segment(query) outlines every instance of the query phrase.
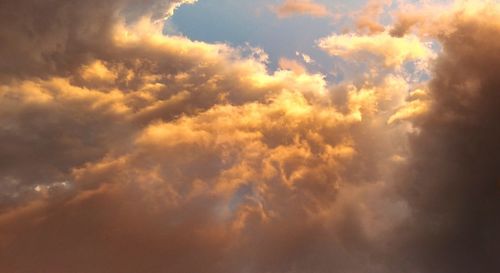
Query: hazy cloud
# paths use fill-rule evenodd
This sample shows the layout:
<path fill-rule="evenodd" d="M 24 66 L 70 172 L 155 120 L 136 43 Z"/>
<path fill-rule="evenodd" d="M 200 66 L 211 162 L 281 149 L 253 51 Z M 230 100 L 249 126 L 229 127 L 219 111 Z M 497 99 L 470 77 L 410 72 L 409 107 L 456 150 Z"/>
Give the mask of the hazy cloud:
<path fill-rule="evenodd" d="M 307 15 L 315 17 L 322 17 L 329 16 L 330 13 L 327 7 L 321 4 L 317 3 L 312 0 L 286 0 L 278 6 L 273 7 L 274 12 L 280 17 L 285 18 L 283 17 L 288 17 L 298 15 Z"/>

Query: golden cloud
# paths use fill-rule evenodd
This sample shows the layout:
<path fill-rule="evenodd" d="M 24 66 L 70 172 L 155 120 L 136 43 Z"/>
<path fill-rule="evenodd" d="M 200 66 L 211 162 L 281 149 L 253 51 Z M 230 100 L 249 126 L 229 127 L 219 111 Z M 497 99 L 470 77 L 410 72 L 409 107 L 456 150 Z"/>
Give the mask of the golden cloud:
<path fill-rule="evenodd" d="M 373 56 L 380 59 L 380 61 L 385 67 L 398 68 L 408 61 L 423 60 L 429 59 L 433 54 L 431 50 L 416 36 L 394 37 L 385 32 L 372 35 L 361 35 L 351 34 L 333 35 L 322 39 L 318 42 L 319 46 L 327 52 L 332 55 L 343 57 L 350 60 L 366 60 Z"/>

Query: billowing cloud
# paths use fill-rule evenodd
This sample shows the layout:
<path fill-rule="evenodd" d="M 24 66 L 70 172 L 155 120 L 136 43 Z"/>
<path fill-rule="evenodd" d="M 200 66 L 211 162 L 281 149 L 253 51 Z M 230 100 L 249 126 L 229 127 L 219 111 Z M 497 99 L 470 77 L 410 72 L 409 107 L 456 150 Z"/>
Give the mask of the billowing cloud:
<path fill-rule="evenodd" d="M 404 247 L 414 259 L 412 267 L 420 267 L 422 272 L 464 272 L 475 271 L 494 272 L 500 268 L 500 264 L 494 256 L 499 250 L 500 237 L 496 231 L 500 226 L 498 215 L 500 207 L 498 200 L 500 190 L 498 181 L 499 173 L 497 167 L 499 149 L 497 142 L 499 127 L 496 121 L 499 114 L 498 98 L 500 82 L 494 72 L 500 65 L 499 55 L 500 43 L 492 37 L 500 35 L 500 25 L 498 20 L 500 13 L 500 6 L 491 2 L 470 2 L 458 7 L 444 17 L 446 24 L 434 25 L 447 31 L 438 31 L 443 48 L 443 53 L 438 59 L 434 67 L 434 77 L 429 84 L 428 105 L 429 109 L 424 115 L 418 114 L 413 121 L 417 131 L 410 136 L 411 157 L 407 168 L 400 170 L 407 184 L 401 192 L 414 211 L 413 220 L 417 225 L 410 229 L 412 238 Z M 422 29 L 423 33 L 435 32 L 438 28 Z M 422 96 L 412 98 L 412 101 L 422 100 Z"/>
<path fill-rule="evenodd" d="M 367 139 L 362 132 L 364 126 L 385 127 L 386 123 L 377 113 L 397 108 L 405 96 L 391 94 L 400 92 L 400 79 L 389 79 L 383 86 L 351 85 L 339 90 L 343 98 L 331 97 L 323 75 L 283 69 L 269 75 L 261 60 L 240 58 L 238 51 L 225 45 L 194 42 L 182 37 L 163 36 L 153 17 L 141 17 L 126 23 L 118 16 L 107 26 L 106 43 L 82 49 L 87 57 L 79 60 L 64 48 L 44 49 L 38 52 L 55 52 L 39 63 L 23 63 L 28 59 L 11 59 L 22 63 L 17 69 L 3 70 L 4 81 L 1 87 L 1 126 L 2 189 L 0 227 L 2 239 L 0 269 L 10 272 L 26 272 L 37 270 L 64 272 L 72 268 L 95 272 L 162 272 L 166 271 L 187 272 L 279 271 L 312 266 L 315 262 L 299 259 L 302 247 L 310 248 L 313 253 L 322 253 L 321 235 L 327 235 L 345 268 L 358 267 L 343 248 L 354 241 L 344 235 L 352 226 L 365 244 L 377 236 L 389 232 L 392 226 L 406 217 L 407 210 L 400 204 L 377 229 L 368 231 L 369 222 L 386 207 L 399 202 L 396 198 L 379 201 L 374 197 L 391 191 L 387 184 L 379 182 L 389 173 L 380 167 L 382 161 L 390 162 L 395 151 L 388 137 L 392 132 L 378 131 Z M 358 226 L 349 214 L 351 210 L 360 211 L 355 196 L 364 196 L 369 207 L 377 207 L 377 212 L 362 212 L 367 218 Z M 376 138 L 387 153 L 382 159 L 373 152 L 370 144 Z M 280 253 L 276 260 L 267 257 L 272 253 Z M 35 255 L 33 262 L 26 263 L 26 258 Z M 311 233 L 318 233 L 313 241 L 308 238 Z M 60 66 L 71 60 L 72 67 Z M 60 36 L 39 38 L 59 40 Z M 79 30 L 81 26 L 75 25 L 70 30 Z M 281 233 L 285 224 L 289 232 Z"/>
<path fill-rule="evenodd" d="M 82 64 L 96 58 L 111 58 L 114 53 L 109 46 L 112 42 L 114 29 L 118 23 L 131 24 L 136 22 L 146 15 L 154 21 L 158 21 L 172 13 L 174 9 L 182 3 L 192 3 L 192 0 L 147 0 L 143 1 L 129 0 L 114 0 L 66 1 L 62 0 L 42 1 L 24 0 L 20 1 L 1 1 L 0 6 L 0 38 L 8 42 L 0 48 L 0 57 L 3 61 L 0 65 L 0 77 L 8 79 L 12 77 L 45 77 L 56 74 L 66 77 Z"/>
<path fill-rule="evenodd" d="M 329 16 L 330 13 L 327 7 L 321 4 L 317 3 L 312 0 L 286 0 L 278 6 L 273 7 L 274 12 L 280 17 L 285 18 L 283 17 L 288 17 L 296 15 L 307 15 L 315 17 L 322 17 Z"/>
<path fill-rule="evenodd" d="M 431 17 L 448 31 L 434 33 L 415 23 L 416 34 L 393 36 L 386 32 L 370 35 L 338 35 L 322 39 L 324 49 L 347 60 L 363 61 L 363 53 L 380 59 L 371 69 L 384 69 L 376 80 L 347 81 L 331 87 L 322 74 L 310 73 L 294 61 L 283 59 L 279 70 L 270 74 L 262 57 L 242 57 L 239 51 L 224 44 L 210 44 L 162 34 L 159 20 L 180 2 L 91 1 L 70 3 L 55 0 L 46 5 L 28 1 L 11 1 L 1 13 L 24 13 L 26 21 L 1 19 L 0 37 L 12 37 L 12 45 L 1 47 L 0 54 L 8 63 L 0 65 L 0 272 L 31 272 L 220 272 L 428 272 L 435 273 L 496 272 L 498 268 L 498 170 L 498 89 L 499 43 L 491 38 L 500 34 L 498 5 L 478 5 L 473 16 Z M 398 68 L 408 61 L 426 60 L 433 54 L 421 41 L 432 36 L 440 41 L 444 51 L 434 62 L 431 82 L 414 86 Z"/>

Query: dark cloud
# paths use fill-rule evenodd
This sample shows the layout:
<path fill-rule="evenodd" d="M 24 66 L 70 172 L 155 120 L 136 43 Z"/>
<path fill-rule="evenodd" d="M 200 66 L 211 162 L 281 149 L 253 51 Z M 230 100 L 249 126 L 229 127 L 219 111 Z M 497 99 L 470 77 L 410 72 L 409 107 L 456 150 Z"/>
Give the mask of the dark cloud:
<path fill-rule="evenodd" d="M 165 1 L 157 0 L 92 0 L 86 1 L 46 0 L 21 0 L 19 1 L 1 1 L 0 6 L 0 39 L 4 41 L 0 51 L 1 62 L 0 67 L 0 76 L 4 80 L 14 77 L 20 78 L 31 77 L 44 77 L 56 75 L 67 76 L 72 74 L 77 67 L 90 61 L 94 58 L 105 58 L 113 52 L 112 43 L 113 36 L 112 32 L 117 22 L 133 23 L 145 15 L 150 15 L 152 19 L 156 20 L 168 15 L 172 8 L 182 2 L 194 2 L 174 0 Z"/>
<path fill-rule="evenodd" d="M 500 126 L 497 121 L 500 117 L 499 97 L 500 81 L 495 73 L 500 67 L 500 42 L 491 38 L 499 35 L 498 13 L 485 9 L 481 9 L 474 17 L 459 17 L 450 26 L 455 31 L 440 37 L 445 52 L 438 59 L 434 69 L 434 78 L 429 85 L 432 102 L 428 114 L 415 120 L 420 131 L 411 137 L 411 148 L 412 154 L 409 167 L 403 171 L 403 175 L 408 177 L 409 185 L 402 192 L 412 208 L 414 216 L 410 229 L 412 233 L 410 251 L 413 262 L 411 266 L 421 269 L 416 272 L 496 272 L 500 267 L 496 254 L 499 250 L 500 204 L 499 172 L 498 167 L 500 148 L 497 140 L 500 136 Z"/>

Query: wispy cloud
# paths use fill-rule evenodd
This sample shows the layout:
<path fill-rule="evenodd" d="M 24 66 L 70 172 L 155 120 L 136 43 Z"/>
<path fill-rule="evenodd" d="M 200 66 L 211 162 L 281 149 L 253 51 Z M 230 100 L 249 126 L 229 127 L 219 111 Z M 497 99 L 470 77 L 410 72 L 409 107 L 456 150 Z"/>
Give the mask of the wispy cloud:
<path fill-rule="evenodd" d="M 327 7 L 321 4 L 317 3 L 312 0 L 285 0 L 282 4 L 272 7 L 272 9 L 278 16 L 282 18 L 294 16 L 299 15 L 306 15 L 316 17 L 325 17 L 330 15 L 330 12 Z"/>

